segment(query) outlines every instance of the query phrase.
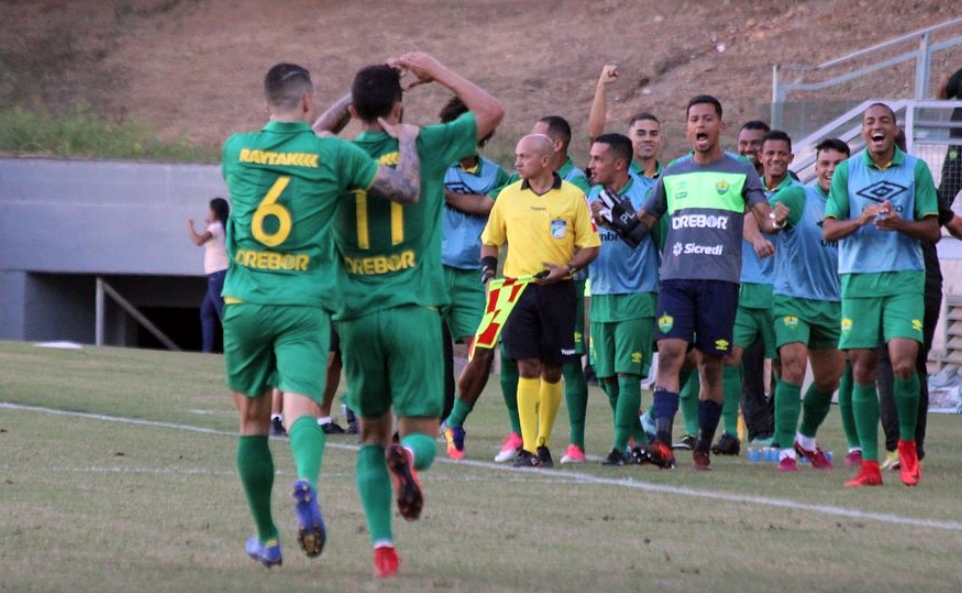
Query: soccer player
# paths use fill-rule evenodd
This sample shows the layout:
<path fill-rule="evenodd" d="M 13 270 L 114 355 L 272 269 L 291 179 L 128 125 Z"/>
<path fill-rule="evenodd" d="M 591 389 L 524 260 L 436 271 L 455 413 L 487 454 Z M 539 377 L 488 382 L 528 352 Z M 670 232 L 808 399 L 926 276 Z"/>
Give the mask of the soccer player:
<path fill-rule="evenodd" d="M 781 447 L 777 472 L 797 472 L 796 453 L 807 458 L 815 469 L 831 469 L 833 465 L 816 443 L 816 432 L 829 412 L 833 395 L 845 367 L 845 356 L 838 350 L 839 326 L 841 319 L 841 299 L 838 272 L 838 246 L 823 239 L 821 225 L 833 173 L 838 165 L 850 156 L 850 149 L 845 142 L 832 137 L 816 145 L 815 182 L 805 186 L 790 183 L 769 199 L 771 204 L 784 203 L 790 211 L 785 229 L 781 231 L 775 261 L 773 311 L 775 318 L 775 336 L 781 362 L 781 377 L 775 389 L 775 440 Z M 809 360 L 814 378 L 800 405 L 801 390 Z M 800 408 L 805 412 L 799 427 Z"/>
<path fill-rule="evenodd" d="M 588 200 L 595 220 L 608 228 L 600 234 L 602 244 L 598 257 L 590 264 L 589 271 L 592 282 L 592 306 L 590 311 L 592 363 L 611 403 L 614 414 L 614 433 L 612 449 L 602 464 L 620 466 L 628 462 L 628 439 L 640 434 L 639 411 L 641 400 L 641 380 L 648 374 L 652 355 L 654 316 L 657 295 L 659 255 L 654 241 L 648 233 L 638 241 L 619 225 L 623 219 L 636 220 L 633 215 L 643 204 L 650 189 L 629 171 L 633 151 L 630 138 L 620 134 L 603 134 L 596 139 L 590 150 L 590 166 L 595 183 Z"/>
<path fill-rule="evenodd" d="M 722 413 L 725 430 L 711 451 L 716 454 L 739 455 L 740 443 L 737 434 L 737 421 L 739 405 L 743 389 L 742 370 L 742 353 L 760 340 L 764 345 L 764 358 L 774 359 L 778 356 L 775 345 L 774 320 L 772 312 L 775 265 L 775 236 L 760 233 L 753 217 L 746 217 L 744 221 L 744 233 L 738 306 L 735 321 L 732 353 L 726 358 L 723 373 L 725 396 Z M 791 139 L 784 131 L 771 130 L 762 137 L 759 158 L 763 170 L 762 181 L 766 197 L 771 198 L 777 191 L 794 185 L 802 186 L 789 175 L 789 166 L 794 158 Z M 749 382 L 756 383 L 760 377 L 748 377 Z"/>
<path fill-rule="evenodd" d="M 924 271 L 920 241 L 937 241 L 939 237 L 936 192 L 930 171 L 924 162 L 902 152 L 894 145 L 898 130 L 895 114 L 887 104 L 875 103 L 867 108 L 862 118 L 862 136 L 867 150 L 841 163 L 833 174 L 822 234 L 827 241 L 839 241 L 839 272 L 841 276 L 842 318 L 839 348 L 848 351 L 853 367 L 853 409 L 863 457 L 860 474 L 845 484 L 849 486 L 875 486 L 883 484 L 878 461 L 878 442 L 879 405 L 876 390 L 877 346 L 881 335 L 888 349 L 893 368 L 895 398 L 899 413 L 900 437 L 898 448 L 901 463 L 900 478 L 905 485 L 917 485 L 921 478 L 914 435 L 918 413 L 919 377 L 915 368 L 916 355 L 922 338 Z"/>
<path fill-rule="evenodd" d="M 737 150 L 738 154 L 744 156 L 750 160 L 759 175 L 764 175 L 763 166 L 760 158 L 763 138 L 770 130 L 770 126 L 765 122 L 758 120 L 751 120 L 742 125 L 739 131 L 737 139 Z"/>
<path fill-rule="evenodd" d="M 747 206 L 757 218 L 760 229 L 770 232 L 783 224 L 788 212 L 782 204 L 772 209 L 765 199 L 760 179 L 751 165 L 723 152 L 719 140 L 724 127 L 721 103 L 710 95 L 698 95 L 690 100 L 686 112 L 686 135 L 695 151 L 690 158 L 681 159 L 666 167 L 638 218 L 643 226 L 649 230 L 665 213 L 672 217 L 660 272 L 661 284 L 656 315 L 659 358 L 654 395 L 654 412 L 657 432 L 656 442 L 645 450 L 650 461 L 663 468 L 674 468 L 675 460 L 671 449 L 673 420 L 678 408 L 679 374 L 690 343 L 695 347 L 701 386 L 699 397 L 699 434 L 693 452 L 693 468 L 701 470 L 710 470 L 710 449 L 719 420 L 723 398 L 721 362 L 730 349 L 737 302 L 744 214 Z"/>
<path fill-rule="evenodd" d="M 314 415 L 324 384 L 323 372 L 328 344 L 333 292 L 337 290 L 331 256 L 330 226 L 336 204 L 350 189 L 403 201 L 417 200 L 419 163 L 415 149 L 416 128 L 399 127 L 399 162 L 397 170 L 381 167 L 364 152 L 342 140 L 316 137 L 307 121 L 314 108 L 314 88 L 309 72 L 300 66 L 284 63 L 271 67 L 263 82 L 270 122 L 259 132 L 230 136 L 222 149 L 222 171 L 234 205 L 225 236 L 230 263 L 225 281 L 224 350 L 228 384 L 240 414 L 240 436 L 237 452 L 237 466 L 257 531 L 246 543 L 247 554 L 268 567 L 282 564 L 282 552 L 270 505 L 275 470 L 268 442 L 273 386 L 284 392 L 283 408 L 297 473 L 293 488 L 299 543 L 309 557 L 320 555 L 327 537 L 316 493 L 325 441 Z"/>
<path fill-rule="evenodd" d="M 463 159 L 445 172 L 445 201 L 442 246 L 442 261 L 451 303 L 442 312 L 453 337 L 465 343 L 470 353 L 475 332 L 482 320 L 485 304 L 485 292 L 483 283 L 479 281 L 480 238 L 494 201 L 488 194 L 506 185 L 509 175 L 497 164 L 477 153 Z M 449 458 L 459 460 L 464 458 L 464 421 L 487 383 L 493 360 L 493 349 L 477 348 L 476 354 L 463 370 L 457 383 L 462 396 L 454 400 L 453 407 L 444 422 L 444 434 Z M 453 121 L 468 109 L 459 98 L 453 97 L 442 110 L 439 118 L 442 123 Z M 478 149 L 483 148 L 493 135 L 493 131 L 478 141 Z M 451 373 L 450 367 L 446 367 L 446 376 Z"/>
<path fill-rule="evenodd" d="M 391 481 L 401 516 L 409 521 L 418 519 L 424 503 L 417 472 L 428 469 L 434 460 L 443 397 L 442 336 L 440 309 L 448 304 L 442 265 L 442 220 L 445 201 L 444 176 L 451 163 L 476 154 L 478 141 L 493 131 L 504 115 L 500 101 L 424 52 L 411 52 L 382 65 L 366 66 L 355 75 L 348 108 L 364 129 L 354 142 L 381 163 L 394 163 L 397 156 L 398 143 L 384 131 L 384 122 L 399 123 L 403 110 L 400 70 L 412 73 L 416 79 L 407 88 L 434 81 L 454 93 L 471 110 L 451 122 L 423 127 L 416 146 L 421 159 L 420 196 L 418 202 L 401 208 L 358 191 L 335 211 L 334 233 L 340 285 L 345 296 L 335 317 L 341 339 L 345 373 L 350 386 L 349 403 L 359 418 L 359 448 L 356 471 L 357 486 L 374 549 L 374 575 L 381 578 L 396 575 L 400 562 L 395 548 L 391 512 Z M 319 122 L 342 121 L 344 98 Z M 392 442 L 396 413 L 399 442 Z"/>
<path fill-rule="evenodd" d="M 597 257 L 600 241 L 583 193 L 579 188 L 561 179 L 553 166 L 554 142 L 543 134 L 531 134 L 521 139 L 516 148 L 515 166 L 522 180 L 509 185 L 500 192 L 482 236 L 482 262 L 486 279 L 494 276 L 499 249 L 506 243 L 510 244 L 504 266 L 504 276 L 511 278 L 547 274 L 529 285 L 521 294 L 503 330 L 503 341 L 510 357 L 517 361 L 519 372 L 517 400 L 523 445 L 514 463 L 519 467 L 540 467 L 551 458 L 549 448 L 551 432 L 562 396 L 562 364 L 576 354 L 574 349 L 576 298 L 572 277 Z"/>

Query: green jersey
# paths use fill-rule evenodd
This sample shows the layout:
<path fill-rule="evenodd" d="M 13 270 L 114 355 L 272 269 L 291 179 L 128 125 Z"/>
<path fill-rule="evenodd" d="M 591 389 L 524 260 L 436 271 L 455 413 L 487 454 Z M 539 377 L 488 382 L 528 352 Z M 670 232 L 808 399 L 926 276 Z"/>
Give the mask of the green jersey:
<path fill-rule="evenodd" d="M 259 304 L 316 306 L 333 310 L 336 281 L 330 229 L 336 203 L 352 189 L 363 191 L 370 187 L 377 173 L 377 164 L 360 149 L 341 139 L 318 137 L 306 122 L 271 122 L 259 132 L 236 134 L 228 139 L 222 149 L 222 172 L 229 191 L 232 207 L 226 230 L 226 247 L 230 261 L 223 294 L 226 299 Z"/>
<path fill-rule="evenodd" d="M 420 158 L 420 197 L 418 203 L 401 205 L 379 197 L 370 196 L 364 191 L 356 191 L 338 204 L 335 214 L 334 235 L 339 265 L 339 284 L 343 299 L 334 318 L 339 320 L 354 319 L 376 311 L 405 305 L 442 306 L 449 303 L 443 272 L 441 255 L 445 173 L 450 164 L 477 152 L 477 125 L 474 115 L 468 112 L 451 123 L 422 127 L 417 140 L 417 151 Z M 392 166 L 398 163 L 398 141 L 382 132 L 363 132 L 354 142 L 381 164 Z"/>

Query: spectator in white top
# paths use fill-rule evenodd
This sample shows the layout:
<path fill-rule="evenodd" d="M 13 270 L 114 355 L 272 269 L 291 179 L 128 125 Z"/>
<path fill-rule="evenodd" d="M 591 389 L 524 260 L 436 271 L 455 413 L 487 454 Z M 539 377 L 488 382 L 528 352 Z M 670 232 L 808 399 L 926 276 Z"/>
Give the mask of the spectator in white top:
<path fill-rule="evenodd" d="M 200 307 L 200 312 L 202 335 L 202 352 L 209 353 L 213 351 L 217 321 L 222 321 L 223 315 L 224 301 L 221 295 L 228 266 L 228 258 L 225 246 L 225 229 L 229 212 L 229 205 L 225 199 L 218 197 L 210 200 L 207 221 L 208 225 L 202 234 L 195 231 L 193 219 L 187 219 L 187 225 L 191 238 L 195 245 L 205 247 L 204 267 L 208 282 L 208 288 Z"/>

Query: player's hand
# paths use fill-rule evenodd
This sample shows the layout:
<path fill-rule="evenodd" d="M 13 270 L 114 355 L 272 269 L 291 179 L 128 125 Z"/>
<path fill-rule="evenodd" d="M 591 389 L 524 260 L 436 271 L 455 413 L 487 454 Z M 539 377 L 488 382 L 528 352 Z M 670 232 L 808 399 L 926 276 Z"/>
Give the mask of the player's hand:
<path fill-rule="evenodd" d="M 784 228 L 791 210 L 782 201 L 775 204 L 772 210 L 772 218 L 773 225 L 776 230 Z"/>
<path fill-rule="evenodd" d="M 383 118 L 378 118 L 378 122 L 382 129 L 390 136 L 397 139 L 404 138 L 416 139 L 418 136 L 421 128 L 412 124 L 405 123 L 391 124 Z"/>
<path fill-rule="evenodd" d="M 775 252 L 774 245 L 766 239 L 763 238 L 752 245 L 757 256 L 761 259 L 774 256 Z"/>
<path fill-rule="evenodd" d="M 429 83 L 435 80 L 436 76 L 443 70 L 444 66 L 436 59 L 432 56 L 424 52 L 418 51 L 406 53 L 388 61 L 389 65 L 402 69 L 402 75 L 404 71 L 412 72 L 416 79 L 402 86 L 405 91 L 409 90 L 419 85 Z"/>
<path fill-rule="evenodd" d="M 861 227 L 872 222 L 880 215 L 884 217 L 886 214 L 881 214 L 883 211 L 883 205 L 879 204 L 871 204 L 863 209 L 856 220 Z"/>
<path fill-rule="evenodd" d="M 599 85 L 609 85 L 617 80 L 618 76 L 617 66 L 612 64 L 606 64 L 603 68 L 599 80 Z"/>
<path fill-rule="evenodd" d="M 892 206 L 890 202 L 886 200 L 881 206 L 879 211 L 874 220 L 875 227 L 881 230 L 892 231 L 897 230 L 902 226 L 903 220 L 896 210 Z"/>

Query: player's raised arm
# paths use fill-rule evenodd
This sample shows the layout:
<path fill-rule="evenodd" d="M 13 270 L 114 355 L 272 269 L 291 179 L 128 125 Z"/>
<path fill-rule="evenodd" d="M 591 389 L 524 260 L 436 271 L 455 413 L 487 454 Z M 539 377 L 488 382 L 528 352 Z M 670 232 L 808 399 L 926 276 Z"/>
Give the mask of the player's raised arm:
<path fill-rule="evenodd" d="M 477 136 L 479 140 L 485 137 L 499 125 L 504 115 L 504 108 L 500 101 L 478 86 L 461 75 L 440 63 L 436 58 L 424 52 L 417 51 L 404 54 L 389 61 L 389 64 L 398 66 L 411 72 L 418 78 L 407 85 L 406 89 L 433 81 L 446 87 L 459 97 L 474 115 L 477 123 Z"/>

